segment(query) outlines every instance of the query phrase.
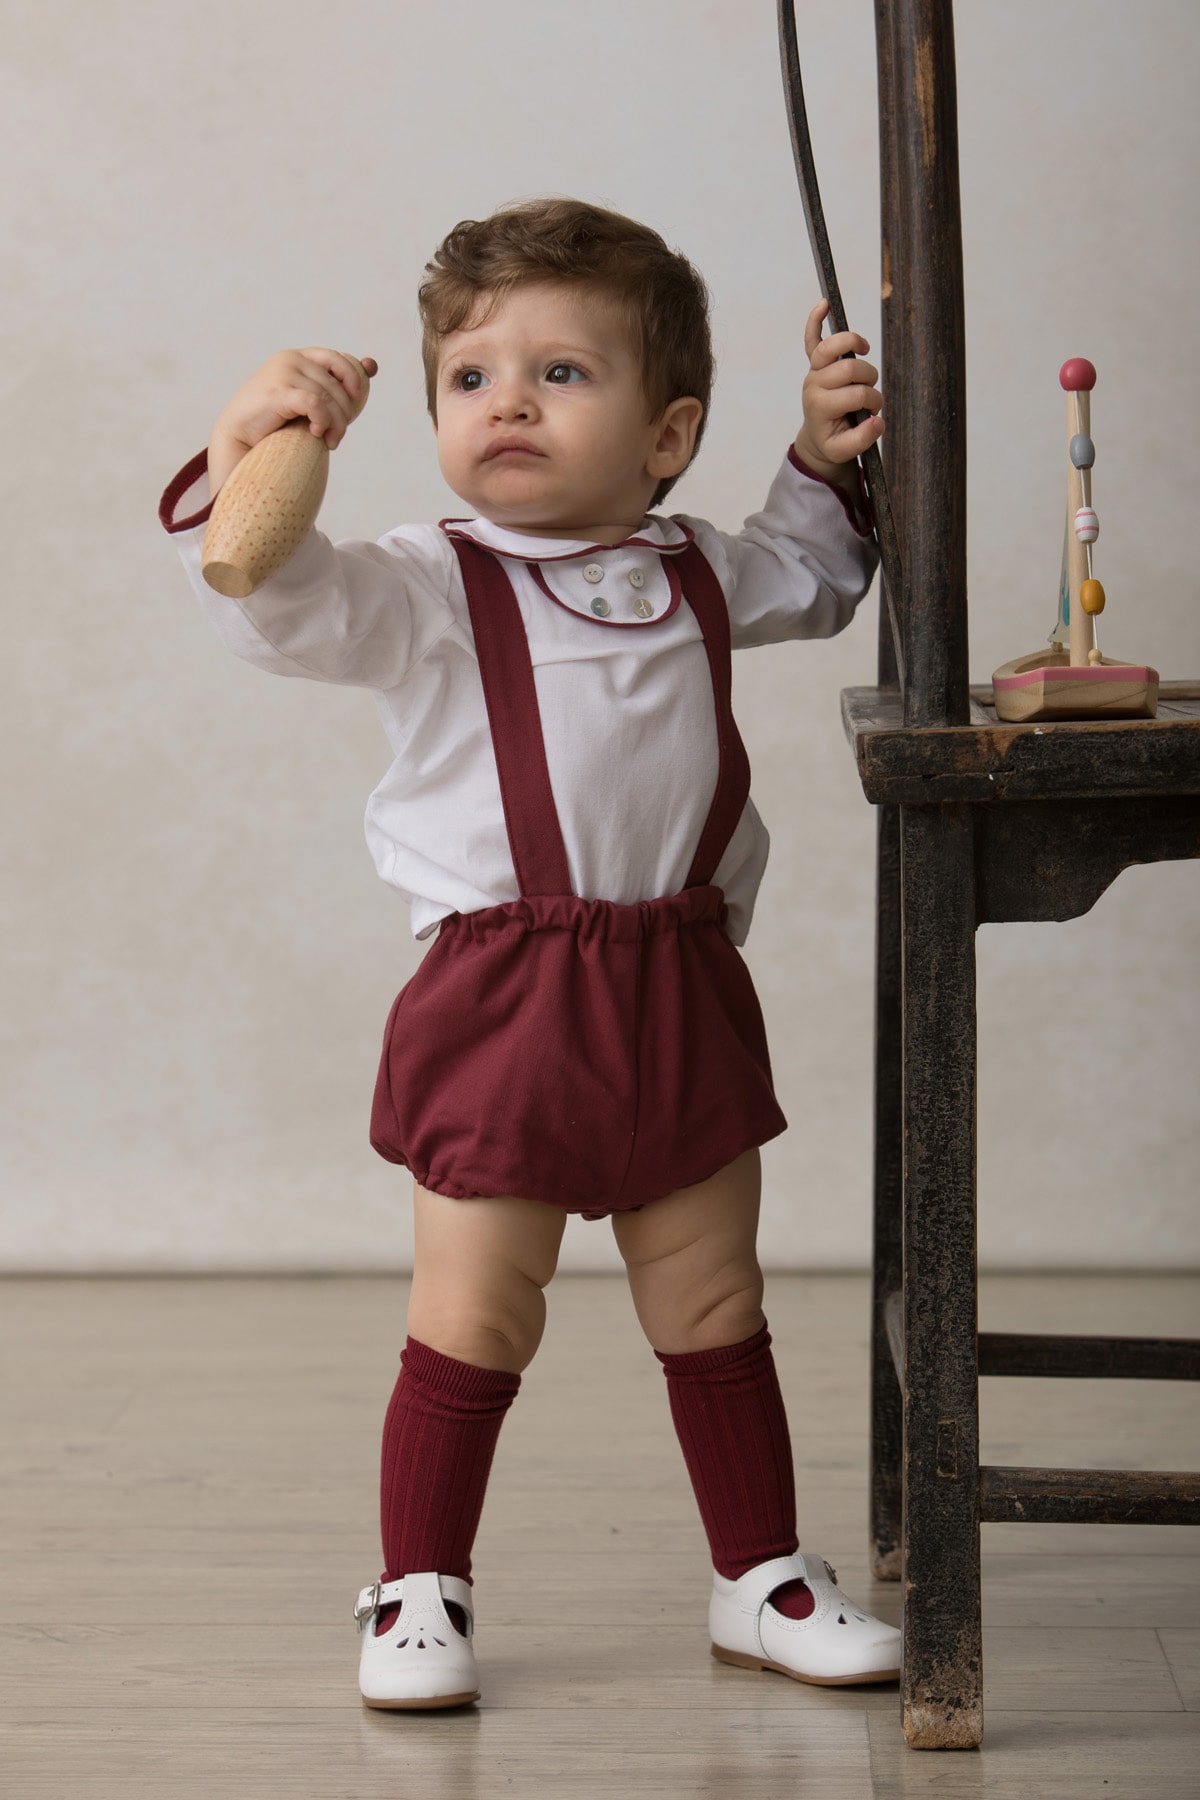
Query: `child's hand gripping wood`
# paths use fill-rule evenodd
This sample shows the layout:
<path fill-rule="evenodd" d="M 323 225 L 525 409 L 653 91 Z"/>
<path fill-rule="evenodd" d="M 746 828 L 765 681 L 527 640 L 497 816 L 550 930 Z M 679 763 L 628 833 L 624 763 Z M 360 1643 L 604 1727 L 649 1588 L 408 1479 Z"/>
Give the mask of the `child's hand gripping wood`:
<path fill-rule="evenodd" d="M 329 456 L 366 403 L 377 363 L 314 347 L 304 351 L 284 351 L 269 359 L 235 395 L 217 420 L 209 446 L 209 482 L 217 497 L 205 537 L 202 571 L 208 585 L 228 597 L 245 598 L 291 557 L 317 516 L 325 489 Z"/>
<path fill-rule="evenodd" d="M 805 326 L 805 349 L 811 365 L 803 385 L 804 422 L 795 441 L 795 454 L 820 478 L 857 489 L 856 459 L 881 437 L 885 425 L 880 415 L 883 402 L 877 386 L 878 370 L 860 359 L 870 347 L 866 339 L 849 330 L 823 339 L 821 330 L 831 308 L 824 299 L 812 309 Z"/>

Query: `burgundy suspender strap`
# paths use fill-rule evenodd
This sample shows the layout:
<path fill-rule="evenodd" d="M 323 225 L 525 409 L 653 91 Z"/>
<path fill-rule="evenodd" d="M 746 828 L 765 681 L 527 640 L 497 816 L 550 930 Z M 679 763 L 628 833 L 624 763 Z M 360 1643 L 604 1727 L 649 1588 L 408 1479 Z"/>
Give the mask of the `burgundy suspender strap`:
<path fill-rule="evenodd" d="M 573 887 L 551 787 L 527 637 L 515 593 L 499 559 L 477 545 L 455 537 L 451 541 L 460 562 L 479 661 L 509 841 L 521 896 L 570 895 Z"/>
<path fill-rule="evenodd" d="M 499 557 L 471 542 L 451 537 L 463 575 L 492 736 L 509 841 L 520 892 L 524 897 L 571 894 L 569 867 L 550 782 L 528 641 L 516 596 Z M 703 553 L 693 544 L 677 554 L 684 595 L 701 628 L 712 679 L 719 757 L 717 784 L 685 884 L 686 888 L 709 885 L 745 808 L 750 786 L 749 760 L 731 711 L 731 640 L 724 592 Z"/>
<path fill-rule="evenodd" d="M 718 776 L 714 794 L 685 885 L 689 887 L 710 885 L 745 807 L 750 789 L 749 759 L 733 716 L 731 696 L 732 676 L 731 639 L 728 610 L 723 590 L 704 554 L 693 543 L 677 554 L 684 594 L 701 627 L 712 676 L 719 754 Z"/>

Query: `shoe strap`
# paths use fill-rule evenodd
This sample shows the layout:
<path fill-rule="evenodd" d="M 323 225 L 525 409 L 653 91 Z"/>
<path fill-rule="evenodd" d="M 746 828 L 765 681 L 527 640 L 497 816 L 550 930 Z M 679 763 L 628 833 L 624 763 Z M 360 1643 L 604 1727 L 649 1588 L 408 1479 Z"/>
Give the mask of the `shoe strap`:
<path fill-rule="evenodd" d="M 790 1581 L 805 1580 L 818 1598 L 822 1589 L 831 1588 L 837 1591 L 834 1572 L 820 1554 L 795 1552 L 790 1555 L 769 1560 L 749 1570 L 737 1580 L 732 1598 L 740 1611 L 756 1615 L 775 1590 Z"/>
<path fill-rule="evenodd" d="M 472 1588 L 468 1582 L 456 1576 L 431 1572 L 411 1572 L 408 1576 L 387 1583 L 377 1582 L 360 1589 L 354 1608 L 354 1616 L 361 1632 L 368 1620 L 381 1610 L 402 1604 L 407 1581 L 410 1599 L 425 1598 L 438 1605 L 448 1600 L 461 1606 L 468 1619 L 469 1632 L 473 1631 L 474 1617 Z"/>
<path fill-rule="evenodd" d="M 827 1583 L 838 1592 L 836 1571 L 819 1552 L 799 1552 L 806 1566 L 805 1578 L 814 1589 Z"/>

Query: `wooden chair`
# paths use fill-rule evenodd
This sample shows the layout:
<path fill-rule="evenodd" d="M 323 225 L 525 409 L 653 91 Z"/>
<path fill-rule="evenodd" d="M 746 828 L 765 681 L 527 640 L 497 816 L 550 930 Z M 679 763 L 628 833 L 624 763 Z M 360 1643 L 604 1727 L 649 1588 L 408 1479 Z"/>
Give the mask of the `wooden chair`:
<path fill-rule="evenodd" d="M 1157 719 L 1011 726 L 997 721 L 990 688 L 969 688 L 967 675 L 965 361 L 952 0 L 876 0 L 882 193 L 883 366 L 888 398 L 887 469 L 903 573 L 891 602 L 898 642 L 881 607 L 878 686 L 845 691 L 842 712 L 867 800 L 879 808 L 871 1515 L 873 1574 L 905 1581 L 902 1716 L 905 1739 L 916 1748 L 974 1747 L 983 1736 L 979 1526 L 988 1521 L 1200 1523 L 1200 1475 L 980 1466 L 977 1377 L 987 1375 L 1200 1378 L 1200 1343 L 977 1333 L 975 928 L 986 921 L 1065 920 L 1085 914 L 1125 865 L 1200 855 L 1200 684 L 1163 683 Z"/>

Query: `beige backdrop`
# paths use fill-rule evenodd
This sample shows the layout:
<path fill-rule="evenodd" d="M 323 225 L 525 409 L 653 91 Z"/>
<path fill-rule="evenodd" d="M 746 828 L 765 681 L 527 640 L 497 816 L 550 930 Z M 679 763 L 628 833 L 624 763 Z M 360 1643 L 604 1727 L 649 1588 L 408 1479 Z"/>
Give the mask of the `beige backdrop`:
<path fill-rule="evenodd" d="M 340 536 L 447 512 L 422 409 L 413 298 L 424 260 L 449 224 L 519 195 L 576 192 L 646 218 L 697 260 L 712 286 L 721 375 L 710 438 L 676 503 L 731 525 L 756 506 L 797 422 L 803 316 L 817 292 L 791 166 L 770 6 L 619 0 L 595 7 L 474 0 L 216 0 L 192 9 L 151 0 L 11 0 L 3 7 L 8 329 L 4 458 L 7 633 L 3 1267 L 15 1270 L 403 1268 L 410 1246 L 406 1182 L 368 1149 L 365 1123 L 384 1015 L 418 958 L 402 907 L 369 866 L 360 817 L 387 750 L 368 696 L 264 676 L 226 655 L 192 601 L 153 513 L 164 480 L 204 442 L 214 410 L 259 361 L 284 343 L 331 342 L 381 361 L 373 404 L 336 461 L 325 525 Z M 1101 371 L 1093 411 L 1106 647 L 1178 676 L 1200 674 L 1196 528 L 1197 59 L 1200 11 L 1191 1 L 963 0 L 958 19 L 970 384 L 972 667 L 975 680 L 1042 641 L 1053 620 L 1062 533 L 1062 359 L 1086 353 Z M 981 932 L 981 1242 L 991 1265 L 1175 1266 L 1196 1261 L 1198 867 L 1131 870 L 1083 922 Z M 762 990 L 790 1132 L 766 1152 L 765 1259 L 779 1268 L 863 1264 L 868 1251 L 873 827 L 839 726 L 838 689 L 873 677 L 874 603 L 840 641 L 741 658 L 737 698 L 775 848 L 748 954 Z M 833 242 L 851 315 L 876 336 L 878 273 L 872 6 L 799 3 L 800 35 Z M 563 1266 L 613 1263 L 607 1227 L 571 1222 Z"/>

